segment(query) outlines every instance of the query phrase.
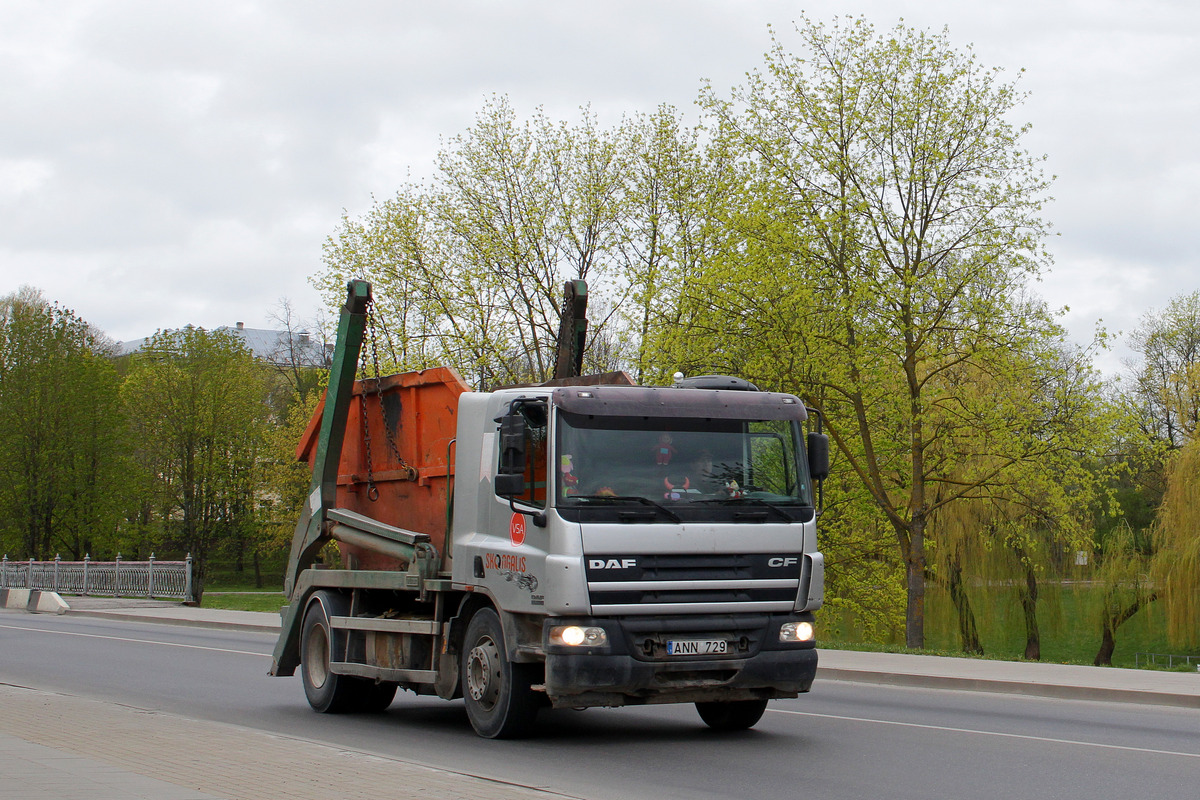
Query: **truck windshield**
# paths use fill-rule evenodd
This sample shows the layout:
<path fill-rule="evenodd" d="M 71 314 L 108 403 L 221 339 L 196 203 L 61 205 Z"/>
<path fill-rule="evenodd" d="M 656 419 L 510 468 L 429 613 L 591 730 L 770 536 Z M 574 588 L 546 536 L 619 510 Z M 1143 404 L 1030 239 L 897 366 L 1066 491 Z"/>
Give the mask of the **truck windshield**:
<path fill-rule="evenodd" d="M 733 508 L 741 517 L 791 521 L 811 518 L 812 495 L 798 422 L 786 420 L 704 419 L 597 416 L 561 411 L 558 417 L 555 468 L 555 499 L 560 510 L 609 509 L 598 518 L 612 517 L 615 509 L 630 509 L 649 519 L 729 519 Z M 567 513 L 567 517 L 593 519 L 597 516 Z"/>

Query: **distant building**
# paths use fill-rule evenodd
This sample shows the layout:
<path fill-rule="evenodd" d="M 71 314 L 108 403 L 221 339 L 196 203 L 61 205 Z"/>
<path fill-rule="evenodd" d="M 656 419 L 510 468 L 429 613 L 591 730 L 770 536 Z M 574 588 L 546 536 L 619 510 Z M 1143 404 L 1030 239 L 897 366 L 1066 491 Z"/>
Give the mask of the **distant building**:
<path fill-rule="evenodd" d="M 257 360 L 280 366 L 290 366 L 294 357 L 302 366 L 327 367 L 332 359 L 333 345 L 326 344 L 306 331 L 290 333 L 286 331 L 246 328 L 243 322 L 237 322 L 235 327 L 223 326 L 215 330 L 227 332 L 241 339 Z M 116 348 L 116 356 L 124 356 L 140 351 L 148 345 L 152 336 L 119 343 Z"/>

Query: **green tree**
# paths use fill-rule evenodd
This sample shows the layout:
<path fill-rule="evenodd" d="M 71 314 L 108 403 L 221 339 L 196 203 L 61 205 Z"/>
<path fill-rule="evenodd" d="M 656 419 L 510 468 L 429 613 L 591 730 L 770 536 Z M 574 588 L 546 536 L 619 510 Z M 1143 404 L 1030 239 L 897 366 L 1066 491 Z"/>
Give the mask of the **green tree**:
<path fill-rule="evenodd" d="M 209 562 L 221 547 L 239 559 L 258 534 L 257 513 L 262 451 L 269 412 L 264 371 L 239 339 L 226 332 L 191 327 L 157 333 L 142 352 L 134 356 L 122 393 L 141 447 L 138 454 L 145 475 L 154 489 L 154 512 L 162 526 L 166 543 L 193 554 L 198 600 L 202 592 Z"/>
<path fill-rule="evenodd" d="M 799 388 L 823 413 L 846 468 L 856 474 L 897 543 L 906 578 L 906 643 L 913 648 L 924 644 L 925 593 L 932 521 L 953 504 L 1002 493 L 1037 465 L 1080 444 L 1057 435 L 1056 422 L 1019 405 L 1026 387 L 1044 387 L 1050 395 L 1063 331 L 1026 286 L 1048 262 L 1042 206 L 1048 184 L 1036 160 L 1020 147 L 1024 131 L 1008 121 L 1022 97 L 1013 85 L 951 45 L 947 37 L 899 26 L 882 37 L 862 19 L 829 27 L 806 21 L 798 29 L 804 54 L 792 55 L 777 38 L 765 66 L 726 102 L 709 92 L 703 98 L 730 150 L 744 154 L 741 201 L 730 207 L 729 225 L 742 239 L 687 280 L 681 293 L 682 323 L 661 345 L 688 368 L 735 367 L 768 386 Z M 986 380 L 987 391 L 972 390 L 972 384 Z"/>
<path fill-rule="evenodd" d="M 625 292 L 619 304 L 617 324 L 621 340 L 629 344 L 621 359 L 629 367 L 637 382 L 666 379 L 670 371 L 658 361 L 652 342 L 678 325 L 678 297 L 684 277 L 699 270 L 727 245 L 727 235 L 721 223 L 723 208 L 734 188 L 734 157 L 717 142 L 710 141 L 700 128 L 686 128 L 675 108 L 664 105 L 650 115 L 633 117 L 622 127 L 624 196 L 619 215 L 620 236 L 614 257 L 618 265 L 619 284 Z"/>
<path fill-rule="evenodd" d="M 685 127 L 676 111 L 667 105 L 646 116 L 635 115 L 606 130 L 585 112 L 578 124 L 555 123 L 539 113 L 522 124 L 504 98 L 487 103 L 470 131 L 449 141 L 439 157 L 436 176 L 430 184 L 410 184 L 357 220 L 347 217 L 325 246 L 325 270 L 316 280 L 332 304 L 339 303 L 347 277 L 362 276 L 372 281 L 381 353 L 389 368 L 452 365 L 480 387 L 546 379 L 553 368 L 564 280 L 581 278 L 589 281 L 589 338 L 585 351 L 585 371 L 599 372 L 625 368 L 637 375 L 662 376 L 645 344 L 650 331 L 674 325 L 672 298 L 683 274 L 696 268 L 724 238 L 717 230 L 715 210 L 728 186 L 729 159 L 705 146 L 700 130 Z"/>
<path fill-rule="evenodd" d="M 824 637 L 840 641 L 886 643 L 894 641 L 897 633 L 903 631 L 905 591 L 902 566 L 897 556 L 892 530 L 881 517 L 862 484 L 847 470 L 839 469 L 835 456 L 835 468 L 824 484 L 824 510 L 820 520 L 820 539 L 826 567 L 826 600 L 819 614 Z"/>
<path fill-rule="evenodd" d="M 375 314 L 385 358 L 393 368 L 451 365 L 481 386 L 545 379 L 553 368 L 564 280 L 582 278 L 602 287 L 613 272 L 612 251 L 618 239 L 617 208 L 622 183 L 615 138 L 586 114 L 577 126 L 553 123 L 541 115 L 521 125 L 506 100 L 498 98 L 484 107 L 471 131 L 452 140 L 439 156 L 437 177 L 430 186 L 407 185 L 393 198 L 375 205 L 362 222 L 347 218 L 325 247 L 326 271 L 317 281 L 334 303 L 348 277 L 363 276 L 373 283 Z M 591 307 L 603 310 L 607 300 L 601 287 L 590 296 Z M 603 331 L 603 322 L 592 329 L 593 339 Z"/>
<path fill-rule="evenodd" d="M 272 427 L 267 438 L 264 481 L 265 495 L 263 520 L 267 528 L 267 544 L 286 552 L 290 546 L 297 518 L 311 488 L 312 466 L 297 459 L 297 450 L 305 431 L 323 396 L 320 392 L 312 392 L 302 398 L 298 397 L 289 407 L 286 423 Z"/>
<path fill-rule="evenodd" d="M 77 559 L 96 549 L 110 550 L 118 546 L 117 536 L 123 498 L 127 443 L 118 393 L 119 381 L 101 336 L 72 312 L 46 301 L 38 291 L 27 287 L 0 301 L 0 541 L 6 551 L 23 557 L 50 558 L 60 552 Z"/>
<path fill-rule="evenodd" d="M 1194 291 L 1189 294 L 1174 297 L 1162 311 L 1151 311 L 1144 315 L 1139 326 L 1129 337 L 1129 344 L 1138 355 L 1139 363 L 1132 370 L 1132 389 L 1128 397 L 1146 434 L 1171 449 L 1180 449 L 1200 422 L 1200 291 Z"/>

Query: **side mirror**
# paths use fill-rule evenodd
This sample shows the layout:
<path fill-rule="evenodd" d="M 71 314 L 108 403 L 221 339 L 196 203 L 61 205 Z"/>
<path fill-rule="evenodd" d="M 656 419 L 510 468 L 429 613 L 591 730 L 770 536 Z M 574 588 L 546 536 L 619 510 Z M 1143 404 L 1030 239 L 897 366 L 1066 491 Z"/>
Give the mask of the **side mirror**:
<path fill-rule="evenodd" d="M 511 410 L 500 418 L 500 456 L 498 472 L 494 481 L 494 490 L 496 495 L 510 498 L 522 495 L 525 489 L 526 452 L 525 447 L 527 432 L 526 421 L 519 411 Z"/>
<path fill-rule="evenodd" d="M 515 498 L 523 494 L 525 489 L 524 474 L 512 474 L 500 473 L 495 476 L 494 483 L 494 490 L 496 495 L 500 497 Z"/>
<path fill-rule="evenodd" d="M 829 442 L 828 436 L 822 433 L 810 432 L 807 437 L 808 463 L 811 477 L 815 481 L 822 481 L 828 476 L 830 463 Z"/>

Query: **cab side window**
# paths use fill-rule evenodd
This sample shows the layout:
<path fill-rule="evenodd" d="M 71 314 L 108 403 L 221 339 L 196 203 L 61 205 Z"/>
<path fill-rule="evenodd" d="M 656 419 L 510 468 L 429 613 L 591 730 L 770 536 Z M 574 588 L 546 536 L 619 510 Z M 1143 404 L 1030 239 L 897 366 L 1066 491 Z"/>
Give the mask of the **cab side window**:
<path fill-rule="evenodd" d="M 544 411 L 540 414 L 522 412 L 526 423 L 526 434 L 525 441 L 526 463 L 523 492 L 512 499 L 539 508 L 546 508 L 547 478 L 547 440 L 548 426 Z"/>

